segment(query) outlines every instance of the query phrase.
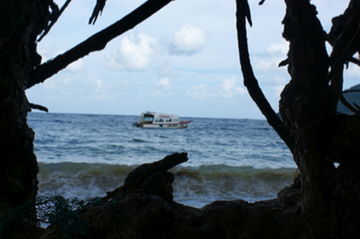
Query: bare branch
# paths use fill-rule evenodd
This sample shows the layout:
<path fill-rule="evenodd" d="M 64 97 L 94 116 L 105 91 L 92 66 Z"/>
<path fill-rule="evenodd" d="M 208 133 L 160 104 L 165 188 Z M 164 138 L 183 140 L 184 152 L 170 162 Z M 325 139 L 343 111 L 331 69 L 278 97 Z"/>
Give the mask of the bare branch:
<path fill-rule="evenodd" d="M 352 112 L 356 114 L 358 114 L 358 110 L 349 103 L 343 95 L 341 95 L 340 100 L 341 103 L 348 109 Z"/>
<path fill-rule="evenodd" d="M 41 105 L 30 103 L 28 104 L 30 104 L 30 108 L 32 109 L 36 109 L 41 111 L 48 112 L 48 108 Z"/>
<path fill-rule="evenodd" d="M 247 19 L 250 26 L 252 26 L 252 22 L 250 8 L 247 0 L 238 0 L 236 1 L 237 5 L 241 5 L 240 9 L 238 6 L 237 10 L 238 14 L 242 16 Z"/>
<path fill-rule="evenodd" d="M 289 64 L 289 60 L 287 57 L 286 59 L 281 61 L 278 65 L 278 67 L 280 67 L 287 66 Z"/>
<path fill-rule="evenodd" d="M 51 29 L 53 26 L 57 21 L 69 4 L 70 4 L 71 0 L 67 0 L 64 4 L 59 11 L 57 11 L 53 14 L 53 18 L 50 22 L 50 23 L 39 38 L 38 38 L 37 42 L 40 42 L 47 34 Z"/>
<path fill-rule="evenodd" d="M 91 24 L 95 24 L 96 21 L 100 13 L 100 16 L 104 8 L 106 1 L 107 0 L 97 0 L 96 3 L 95 8 L 94 6 L 93 12 L 90 18 L 88 23 Z"/>
<path fill-rule="evenodd" d="M 359 66 L 360 66 L 360 60 L 353 57 L 352 57 L 348 60 L 351 62 Z"/>
<path fill-rule="evenodd" d="M 343 81 L 343 66 L 349 61 L 354 62 L 352 57 L 356 52 L 360 50 L 360 1 L 356 0 L 351 0 L 348 7 L 343 14 L 333 19 L 333 25 L 330 32 L 328 36 L 330 44 L 334 47 L 331 56 L 331 70 L 329 74 L 330 78 L 331 88 L 334 100 L 333 100 L 332 104 L 336 105 L 338 100 L 341 96 Z M 356 65 L 359 62 L 355 61 Z"/>
<path fill-rule="evenodd" d="M 342 94 L 340 98 L 340 102 L 347 108 L 352 112 L 356 114 L 360 114 L 360 110 L 359 105 L 355 103 L 351 104 L 345 97 L 344 94 L 351 93 L 360 93 L 360 89 L 350 89 L 342 92 Z"/>
<path fill-rule="evenodd" d="M 356 103 L 353 103 L 355 108 L 356 108 L 357 111 L 356 114 L 360 114 L 360 105 Z"/>
<path fill-rule="evenodd" d="M 343 14 L 333 19 L 333 25 L 329 34 L 329 41 L 333 46 L 333 50 L 331 56 L 331 58 L 333 65 L 338 64 L 339 61 L 342 64 L 353 56 L 356 52 L 360 50 L 360 1 L 356 0 L 351 0 L 348 7 Z"/>
<path fill-rule="evenodd" d="M 237 11 L 236 15 L 237 19 L 237 32 L 240 61 L 242 71 L 244 79 L 244 84 L 247 88 L 250 95 L 259 108 L 262 113 L 266 118 L 268 122 L 275 130 L 288 146 L 291 151 L 293 147 L 293 141 L 287 129 L 285 128 L 283 123 L 272 108 L 267 100 L 258 84 L 258 82 L 254 75 L 252 67 L 249 56 L 248 46 L 247 42 L 246 23 L 246 19 L 250 15 L 249 6 L 246 0 L 237 0 Z"/>
<path fill-rule="evenodd" d="M 70 64 L 94 51 L 98 51 L 104 49 L 107 43 L 116 37 L 135 27 L 137 25 L 158 11 L 172 0 L 149 0 L 143 4 L 125 17 L 99 32 L 89 38 L 66 52 L 43 64 L 34 69 L 31 74 L 27 85 L 27 89 L 39 83 L 43 82 Z"/>

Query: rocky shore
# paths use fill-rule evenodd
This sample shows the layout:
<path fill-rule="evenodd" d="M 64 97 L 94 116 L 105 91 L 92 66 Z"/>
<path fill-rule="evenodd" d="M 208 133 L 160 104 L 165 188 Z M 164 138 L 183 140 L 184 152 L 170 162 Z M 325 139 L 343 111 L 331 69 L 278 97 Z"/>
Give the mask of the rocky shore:
<path fill-rule="evenodd" d="M 241 200 L 229 201 L 216 201 L 199 209 L 177 203 L 173 200 L 172 187 L 174 175 L 167 171 L 177 165 L 188 160 L 187 153 L 177 153 L 168 156 L 161 160 L 150 164 L 144 164 L 133 170 L 126 179 L 124 185 L 108 193 L 106 197 L 97 199 L 92 201 L 80 209 L 73 211 L 68 209 L 58 215 L 51 225 L 45 229 L 41 229 L 35 225 L 29 224 L 26 220 L 13 217 L 4 224 L 8 238 L 80 238 L 88 239 L 97 238 L 161 239 L 176 238 L 197 239 L 208 238 L 308 238 L 306 226 L 300 215 L 299 204 L 300 197 L 299 186 L 296 182 L 290 187 L 283 190 L 277 199 L 252 203 Z M 23 230 L 16 230 L 19 226 Z"/>

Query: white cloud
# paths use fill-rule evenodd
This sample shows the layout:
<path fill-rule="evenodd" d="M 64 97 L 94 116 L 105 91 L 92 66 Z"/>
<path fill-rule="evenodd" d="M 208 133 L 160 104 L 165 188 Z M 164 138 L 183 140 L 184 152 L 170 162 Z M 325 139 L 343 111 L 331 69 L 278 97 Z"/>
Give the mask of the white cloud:
<path fill-rule="evenodd" d="M 203 84 L 200 85 L 196 86 L 195 86 L 191 88 L 190 89 L 186 94 L 191 97 L 195 99 L 203 100 L 207 98 L 209 95 L 208 89 L 207 85 Z"/>
<path fill-rule="evenodd" d="M 156 83 L 158 85 L 164 90 L 168 90 L 168 89 L 172 88 L 172 86 L 169 78 L 165 77 L 163 77 L 159 79 Z"/>
<path fill-rule="evenodd" d="M 99 79 L 89 79 L 89 80 L 92 85 L 94 89 L 95 90 L 99 92 L 105 90 L 107 90 L 107 88 L 104 83 L 103 80 Z"/>
<path fill-rule="evenodd" d="M 220 87 L 220 94 L 222 97 L 229 98 L 234 96 L 235 95 L 242 95 L 246 93 L 245 89 L 237 85 L 237 81 L 235 77 L 230 78 L 232 79 L 225 79 L 222 83 Z"/>
<path fill-rule="evenodd" d="M 156 81 L 156 85 L 160 88 L 158 88 L 152 91 L 151 95 L 155 97 L 159 97 L 170 96 L 171 94 L 172 93 L 168 90 L 172 88 L 172 87 L 170 79 L 167 77 L 163 77 Z"/>
<path fill-rule="evenodd" d="M 188 24 L 182 26 L 179 30 L 175 32 L 172 43 L 170 48 L 171 52 L 175 54 L 186 55 L 192 55 L 196 53 L 202 49 L 206 43 L 207 41 L 206 36 L 203 30 L 200 28 L 196 26 Z"/>
<path fill-rule="evenodd" d="M 277 54 L 286 55 L 288 51 L 289 47 L 289 43 L 287 41 L 283 41 L 279 43 L 274 43 L 269 46 L 265 51 L 271 54 Z"/>
<path fill-rule="evenodd" d="M 288 42 L 284 41 L 282 41 L 278 43 L 273 43 L 268 46 L 265 50 L 265 55 L 259 56 L 258 57 L 254 59 L 254 66 L 256 70 L 263 71 L 269 71 L 274 70 L 279 68 L 279 63 L 286 59 L 289 46 Z M 287 69 L 284 66 L 283 69 Z"/>
<path fill-rule="evenodd" d="M 255 70 L 263 71 L 267 71 L 274 70 L 278 68 L 278 64 L 284 59 L 277 56 L 274 57 L 270 56 L 266 56 L 261 58 L 256 58 L 254 61 L 254 66 Z"/>
<path fill-rule="evenodd" d="M 149 36 L 142 34 L 135 36 L 126 36 L 122 38 L 119 45 L 117 49 L 109 55 L 107 60 L 107 64 L 111 69 L 120 70 L 126 70 L 141 71 L 146 69 L 150 62 L 154 52 L 155 39 Z"/>
<path fill-rule="evenodd" d="M 264 78 L 263 82 L 267 85 L 272 86 L 284 85 L 288 82 L 287 78 L 290 78 L 285 76 L 279 75 L 272 75 L 274 76 L 269 76 Z"/>
<path fill-rule="evenodd" d="M 95 75 L 90 75 L 92 76 L 88 76 L 84 79 L 82 84 L 86 87 L 86 91 L 89 93 L 91 98 L 97 101 L 105 101 L 114 98 L 114 94 L 111 90 L 111 88 L 108 83 L 107 80 L 102 79 Z"/>

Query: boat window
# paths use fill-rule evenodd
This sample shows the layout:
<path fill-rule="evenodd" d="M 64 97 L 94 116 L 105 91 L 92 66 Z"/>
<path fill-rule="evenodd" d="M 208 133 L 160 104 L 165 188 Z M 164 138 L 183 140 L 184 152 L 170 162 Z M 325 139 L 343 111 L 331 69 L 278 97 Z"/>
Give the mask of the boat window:
<path fill-rule="evenodd" d="M 144 119 L 145 122 L 152 122 L 154 118 L 153 116 L 145 116 Z"/>

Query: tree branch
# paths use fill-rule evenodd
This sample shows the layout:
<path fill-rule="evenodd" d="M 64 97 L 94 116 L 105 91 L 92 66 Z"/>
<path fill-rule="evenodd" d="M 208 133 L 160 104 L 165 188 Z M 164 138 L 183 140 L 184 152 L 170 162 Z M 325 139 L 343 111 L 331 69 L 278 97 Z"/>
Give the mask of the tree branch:
<path fill-rule="evenodd" d="M 257 4 L 262 5 L 263 5 L 265 1 L 266 0 L 262 0 Z"/>
<path fill-rule="evenodd" d="M 94 51 L 98 51 L 103 49 L 109 41 L 131 29 L 158 11 L 172 0 L 149 0 L 143 4 L 125 17 L 99 32 L 89 38 L 66 52 L 43 64 L 34 69 L 31 74 L 27 85 L 27 89 L 39 83 L 43 82 L 70 64 Z"/>
<path fill-rule="evenodd" d="M 348 101 L 345 97 L 344 94 L 349 93 L 359 93 L 360 91 L 360 90 L 356 89 L 351 90 L 350 88 L 349 90 L 347 90 L 343 91 L 341 96 L 340 97 L 340 102 L 347 108 L 352 112 L 356 114 L 360 114 L 359 108 L 357 104 L 353 102 L 354 106 L 350 103 Z"/>
<path fill-rule="evenodd" d="M 30 108 L 32 109 L 36 109 L 41 111 L 48 112 L 48 108 L 44 106 L 36 104 L 30 103 L 28 104 L 30 104 Z"/>
<path fill-rule="evenodd" d="M 353 57 L 352 57 L 348 60 L 351 62 L 359 66 L 360 66 L 360 60 Z"/>
<path fill-rule="evenodd" d="M 333 100 L 332 104 L 336 106 L 338 101 L 341 96 L 342 92 L 343 80 L 343 72 L 344 64 L 350 61 L 358 64 L 357 60 L 354 62 L 352 57 L 356 52 L 360 50 L 360 1 L 356 0 L 351 0 L 348 7 L 343 14 L 333 19 L 333 25 L 329 34 L 328 33 L 329 43 L 333 46 L 333 50 L 331 54 L 331 70 L 329 73 L 331 92 L 332 90 Z"/>
<path fill-rule="evenodd" d="M 352 57 L 356 52 L 360 50 L 360 1 L 356 0 L 351 0 L 348 7 L 343 14 L 333 19 L 333 25 L 329 34 L 329 41 L 333 46 L 333 50 L 331 56 L 332 63 L 333 65 L 341 63 L 342 64 Z"/>
<path fill-rule="evenodd" d="M 95 23 L 97 19 L 99 14 L 101 14 L 104 8 L 106 1 L 107 0 L 96 0 L 96 4 L 93 10 L 93 12 L 90 18 L 88 23 L 91 24 L 95 24 Z"/>
<path fill-rule="evenodd" d="M 350 104 L 342 94 L 340 97 L 340 102 L 348 109 L 352 112 L 356 114 L 358 114 L 359 113 L 357 109 Z"/>
<path fill-rule="evenodd" d="M 282 122 L 270 105 L 258 84 L 258 82 L 253 72 L 252 66 L 250 61 L 247 41 L 246 22 L 246 18 L 250 19 L 250 13 L 249 6 L 247 0 L 236 0 L 237 10 L 236 14 L 237 20 L 237 29 L 238 45 L 240 58 L 240 62 L 243 75 L 244 79 L 244 84 L 247 88 L 250 95 L 262 113 L 266 118 L 268 122 L 275 130 L 288 146 L 291 151 L 293 147 L 293 140 Z"/>
<path fill-rule="evenodd" d="M 348 93 L 356 93 L 354 92 L 359 93 L 360 91 L 359 89 L 347 89 L 349 90 L 345 90 L 344 89 L 343 94 Z"/>
<path fill-rule="evenodd" d="M 40 42 L 47 34 L 51 29 L 53 26 L 57 21 L 69 4 L 70 4 L 71 0 L 67 0 L 61 8 L 60 10 L 55 10 L 57 7 L 58 6 L 54 4 L 56 7 L 52 7 L 53 11 L 55 12 L 52 15 L 53 20 L 52 18 L 50 22 L 50 23 L 46 28 L 42 34 L 38 39 L 37 42 Z"/>

